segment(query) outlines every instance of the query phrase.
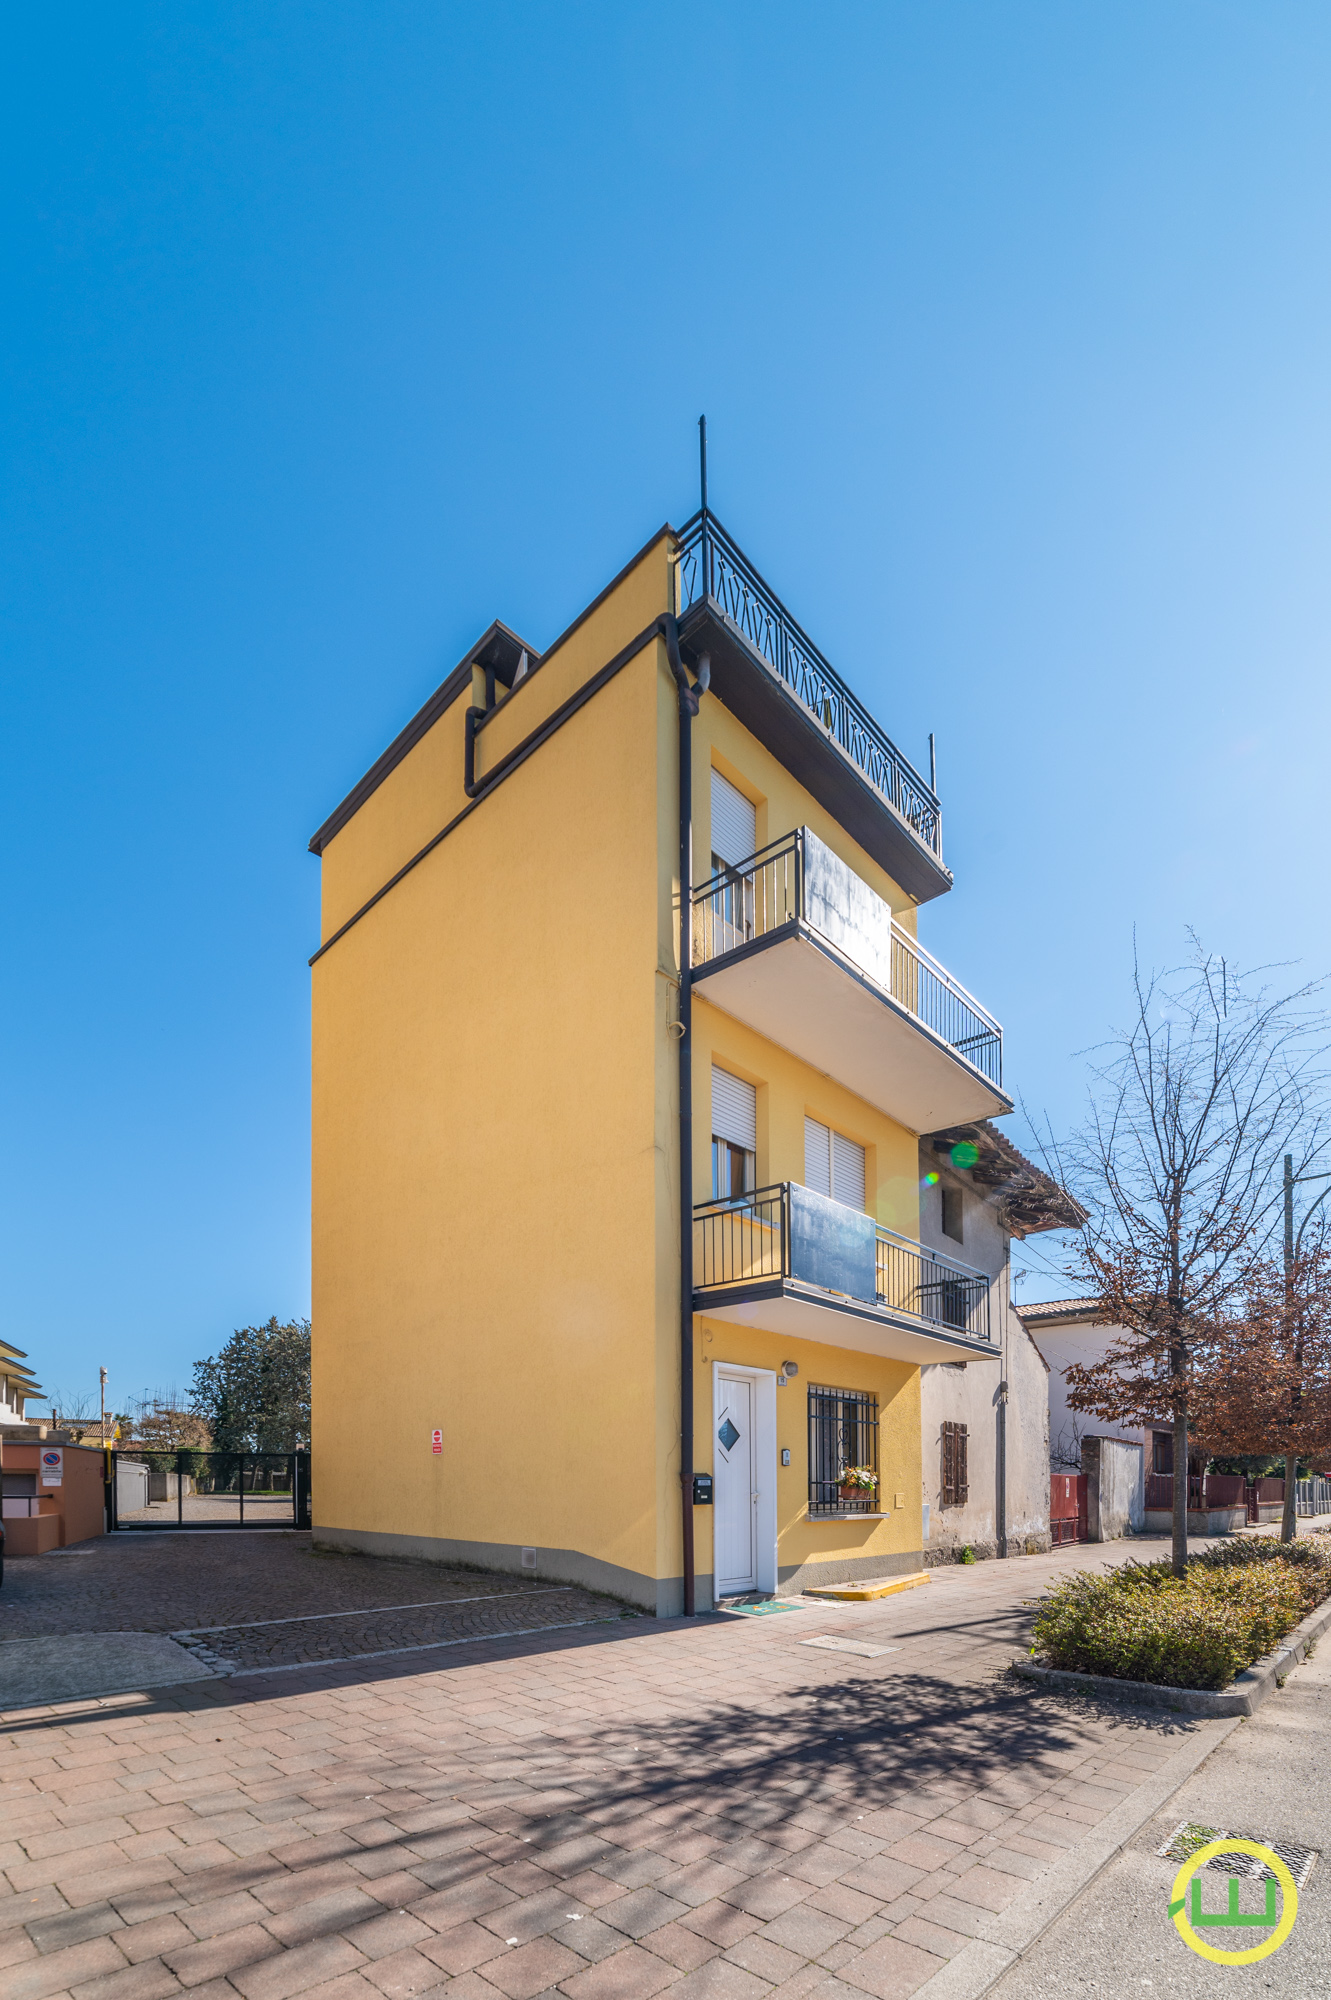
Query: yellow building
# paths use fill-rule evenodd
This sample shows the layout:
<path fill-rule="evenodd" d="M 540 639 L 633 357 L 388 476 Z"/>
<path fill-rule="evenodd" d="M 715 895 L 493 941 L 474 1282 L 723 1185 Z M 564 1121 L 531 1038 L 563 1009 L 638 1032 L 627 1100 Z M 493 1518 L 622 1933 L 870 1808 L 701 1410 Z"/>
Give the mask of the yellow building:
<path fill-rule="evenodd" d="M 665 526 L 544 653 L 495 623 L 312 839 L 323 866 L 323 941 L 313 961 L 313 1495 L 316 1538 L 342 1547 L 464 1561 L 594 1584 L 659 1613 L 709 1607 L 718 1596 L 919 1570 L 922 1563 L 921 1364 L 994 1357 L 988 1279 L 920 1244 L 919 1134 L 1004 1112 L 1000 1028 L 916 941 L 916 908 L 949 889 L 937 798 L 838 677 L 705 507 L 682 531 Z M 395 1423 L 367 1442 L 366 1391 Z"/>

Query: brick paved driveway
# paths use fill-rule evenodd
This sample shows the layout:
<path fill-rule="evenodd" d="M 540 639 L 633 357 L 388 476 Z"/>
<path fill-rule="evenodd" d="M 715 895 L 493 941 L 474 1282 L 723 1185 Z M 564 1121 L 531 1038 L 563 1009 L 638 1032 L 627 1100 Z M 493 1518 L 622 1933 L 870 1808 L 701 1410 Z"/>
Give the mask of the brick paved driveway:
<path fill-rule="evenodd" d="M 1001 1672 L 1023 1630 L 1022 1600 L 1089 1551 L 939 1572 L 927 1588 L 875 1605 L 683 1623 L 634 1618 L 369 1662 L 304 1667 L 6 1718 L 0 1733 L 0 2000 L 160 2000 L 187 1989 L 212 2000 L 398 2000 L 447 1987 L 456 2000 L 528 2000 L 555 1988 L 569 2000 L 757 1996 L 771 1989 L 828 2000 L 911 1995 L 1058 1859 L 1077 1847 L 1195 1728 L 1184 1721 L 1077 1706 L 1015 1684 Z M 247 1586 L 227 1575 L 222 1537 L 147 1570 L 132 1544 L 117 1591 L 114 1548 L 41 1561 L 69 1585 L 50 1586 L 16 1564 L 4 1595 L 32 1632 L 60 1613 L 43 1593 L 81 1593 L 76 1629 L 143 1626 L 140 1591 L 163 1592 L 156 1630 L 237 1619 Z M 295 1537 L 256 1558 L 318 1614 L 368 1591 L 379 1606 L 402 1602 L 404 1574 L 420 1597 L 445 1593 L 439 1570 L 311 1557 Z M 805 1644 L 825 1635 L 874 1649 L 859 1655 Z"/>

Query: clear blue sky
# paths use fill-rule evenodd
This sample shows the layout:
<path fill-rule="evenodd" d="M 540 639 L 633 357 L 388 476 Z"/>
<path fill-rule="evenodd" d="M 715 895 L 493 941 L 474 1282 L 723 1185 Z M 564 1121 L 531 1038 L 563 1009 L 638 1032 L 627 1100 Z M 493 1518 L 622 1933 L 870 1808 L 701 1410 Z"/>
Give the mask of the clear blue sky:
<path fill-rule="evenodd" d="M 954 895 L 924 913 L 922 935 L 1007 1024 L 1009 1082 L 1060 1126 L 1077 1112 L 1085 1049 L 1121 1013 L 1134 924 L 1147 958 L 1175 955 L 1186 923 L 1232 960 L 1327 962 L 1328 469 L 1331 465 L 1331 17 L 1323 5 L 680 5 L 131 5 L 10 9 L 4 30 L 3 619 L 3 1321 L 51 1385 L 92 1389 L 104 1360 L 114 1396 L 180 1379 L 238 1323 L 308 1310 L 307 1001 L 319 882 L 306 837 L 494 615 L 545 644 L 658 525 L 695 507 L 695 417 L 709 413 L 715 509 L 858 691 L 917 762 L 936 729 Z"/>

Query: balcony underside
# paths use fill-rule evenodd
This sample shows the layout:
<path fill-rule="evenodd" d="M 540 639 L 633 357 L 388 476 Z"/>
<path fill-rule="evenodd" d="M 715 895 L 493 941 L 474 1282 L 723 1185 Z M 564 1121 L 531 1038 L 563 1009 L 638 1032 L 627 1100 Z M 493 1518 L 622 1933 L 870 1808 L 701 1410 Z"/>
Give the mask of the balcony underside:
<path fill-rule="evenodd" d="M 694 1293 L 694 1311 L 701 1315 L 775 1333 L 916 1365 L 972 1359 L 1000 1359 L 997 1345 L 919 1322 L 886 1309 L 806 1288 L 788 1279 L 770 1279 L 726 1289 Z"/>
<path fill-rule="evenodd" d="M 698 968 L 693 981 L 696 993 L 843 1085 L 916 1134 L 1011 1112 L 1012 1100 L 825 942 L 793 923 Z"/>
<path fill-rule="evenodd" d="M 706 651 L 711 658 L 711 691 L 918 904 L 951 890 L 952 875 L 905 819 L 870 782 L 715 599 L 709 597 L 692 604 L 680 622 L 680 641 L 691 661 Z"/>

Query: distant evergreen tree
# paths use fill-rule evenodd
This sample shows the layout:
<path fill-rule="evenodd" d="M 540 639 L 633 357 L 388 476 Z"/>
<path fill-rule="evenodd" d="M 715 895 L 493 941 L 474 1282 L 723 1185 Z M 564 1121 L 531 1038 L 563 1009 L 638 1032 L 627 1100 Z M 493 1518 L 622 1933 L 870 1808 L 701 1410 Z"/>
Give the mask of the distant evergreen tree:
<path fill-rule="evenodd" d="M 282 1324 L 273 1316 L 266 1324 L 238 1329 L 217 1355 L 194 1363 L 191 1407 L 207 1422 L 216 1451 L 285 1453 L 308 1446 L 310 1433 L 310 1321 L 300 1320 Z"/>

